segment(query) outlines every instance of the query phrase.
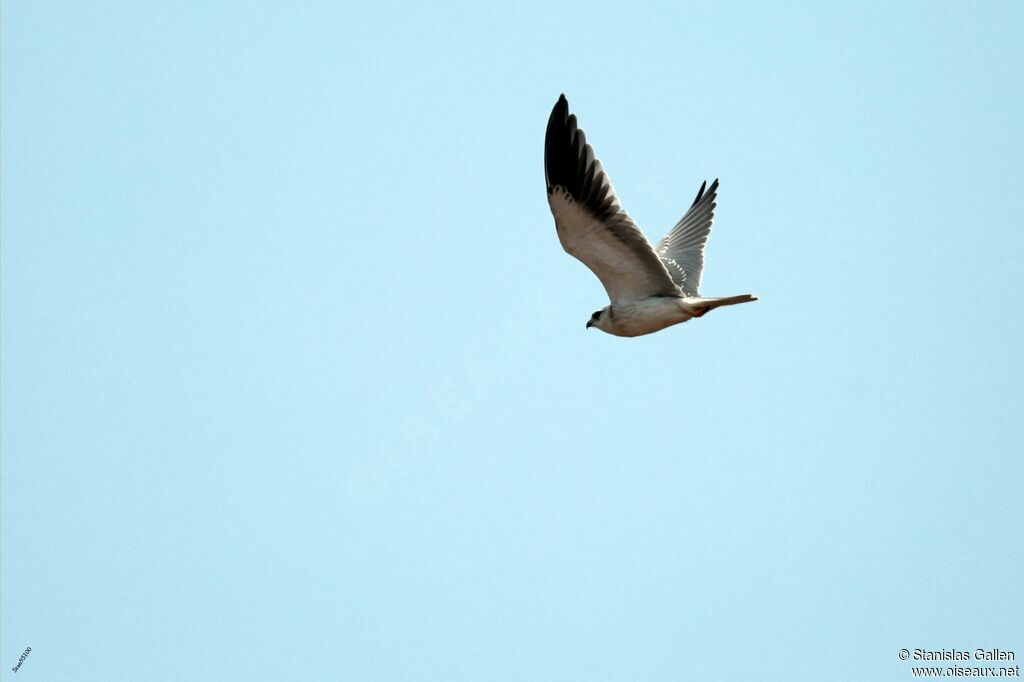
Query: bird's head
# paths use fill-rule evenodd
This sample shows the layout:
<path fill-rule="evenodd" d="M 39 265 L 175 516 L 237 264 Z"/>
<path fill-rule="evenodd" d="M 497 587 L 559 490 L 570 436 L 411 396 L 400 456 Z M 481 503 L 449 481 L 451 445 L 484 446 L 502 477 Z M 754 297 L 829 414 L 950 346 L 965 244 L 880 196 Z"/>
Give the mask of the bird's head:
<path fill-rule="evenodd" d="M 610 322 L 610 305 L 593 313 L 590 319 L 586 324 L 586 328 L 596 327 L 604 331 L 608 331 L 607 327 Z"/>

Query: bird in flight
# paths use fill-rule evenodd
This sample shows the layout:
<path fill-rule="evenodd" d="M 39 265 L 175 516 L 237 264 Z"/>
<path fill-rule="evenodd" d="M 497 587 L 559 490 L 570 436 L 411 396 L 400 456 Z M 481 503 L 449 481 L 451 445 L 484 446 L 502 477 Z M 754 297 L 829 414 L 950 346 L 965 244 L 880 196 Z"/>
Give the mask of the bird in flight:
<path fill-rule="evenodd" d="M 715 308 L 758 300 L 750 294 L 719 298 L 701 297 L 698 292 L 703 269 L 704 249 L 712 225 L 718 182 L 717 178 L 708 188 L 705 180 L 689 210 L 653 249 L 637 225 L 622 208 L 609 179 L 573 116 L 563 93 L 553 108 L 547 127 L 545 143 L 545 171 L 548 199 L 560 241 L 565 251 L 582 262 L 595 273 L 608 293 L 611 304 L 594 313 L 586 325 L 617 336 L 633 337 L 651 333 L 705 314 Z"/>

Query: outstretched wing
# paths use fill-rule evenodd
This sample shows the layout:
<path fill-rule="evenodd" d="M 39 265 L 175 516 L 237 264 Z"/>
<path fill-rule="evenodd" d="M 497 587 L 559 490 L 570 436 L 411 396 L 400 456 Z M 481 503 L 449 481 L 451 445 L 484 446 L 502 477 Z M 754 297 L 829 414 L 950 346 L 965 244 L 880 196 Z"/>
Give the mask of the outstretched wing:
<path fill-rule="evenodd" d="M 698 297 L 704 259 L 704 249 L 711 230 L 719 181 L 716 179 L 705 193 L 706 181 L 702 185 L 693 203 L 684 216 L 656 246 L 655 251 L 667 268 L 673 279 L 686 296 Z"/>
<path fill-rule="evenodd" d="M 586 140 L 583 130 L 578 128 L 575 116 L 570 114 L 566 98 L 562 94 L 554 107 L 548 122 L 545 144 L 545 171 L 549 204 L 555 219 L 558 236 L 565 251 L 588 266 L 603 284 L 612 302 L 637 300 L 653 296 L 680 296 L 681 292 L 644 235 L 620 205 L 610 181 Z"/>

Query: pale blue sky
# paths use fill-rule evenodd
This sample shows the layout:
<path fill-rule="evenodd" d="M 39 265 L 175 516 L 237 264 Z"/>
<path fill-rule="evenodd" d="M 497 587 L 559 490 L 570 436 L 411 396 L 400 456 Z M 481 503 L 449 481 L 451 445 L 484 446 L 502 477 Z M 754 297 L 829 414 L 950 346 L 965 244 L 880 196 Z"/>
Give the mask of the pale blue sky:
<path fill-rule="evenodd" d="M 500 3 L 88 3 L 5 0 L 2 19 L 2 680 L 910 680 L 898 649 L 1001 647 L 1024 657 L 1022 274 L 1024 243 L 1024 5 L 1018 2 L 868 3 Z M 615 339 L 583 325 L 607 300 L 596 278 L 560 250 L 544 193 L 541 150 L 548 111 L 564 91 L 633 217 L 656 240 L 679 217 L 704 178 L 722 182 L 703 286 L 708 296 L 755 292 L 762 300 L 639 339 Z M 15 676 L 10 670 L 28 645 L 33 651 Z"/>

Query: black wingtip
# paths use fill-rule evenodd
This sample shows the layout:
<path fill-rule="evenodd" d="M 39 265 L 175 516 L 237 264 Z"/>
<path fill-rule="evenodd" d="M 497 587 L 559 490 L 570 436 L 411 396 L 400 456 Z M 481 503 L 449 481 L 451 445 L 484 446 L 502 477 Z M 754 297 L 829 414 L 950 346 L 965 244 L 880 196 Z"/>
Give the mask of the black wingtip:
<path fill-rule="evenodd" d="M 569 107 L 567 101 L 563 93 L 553 107 L 549 119 L 549 128 L 553 122 L 560 119 L 563 121 L 567 120 L 569 115 Z"/>
<path fill-rule="evenodd" d="M 700 187 L 696 196 L 691 206 L 691 207 L 695 205 L 699 202 L 703 195 L 706 188 L 707 182 L 705 180 Z"/>
<path fill-rule="evenodd" d="M 553 107 L 548 121 L 545 142 L 545 176 L 548 189 L 556 185 L 568 186 L 568 179 L 573 173 L 573 168 L 578 164 L 573 152 L 577 135 L 575 119 L 569 112 L 569 105 L 563 93 Z"/>
<path fill-rule="evenodd" d="M 544 155 L 545 179 L 550 194 L 552 187 L 562 187 L 595 217 L 603 220 L 617 213 L 619 207 L 605 175 L 598 165 L 584 133 L 578 126 L 576 116 L 570 113 L 568 102 L 563 93 L 552 109 L 546 130 Z"/>
<path fill-rule="evenodd" d="M 701 201 L 703 197 L 716 191 L 719 185 L 719 180 L 717 177 L 708 188 L 706 179 L 702 184 L 691 206 L 694 206 Z"/>

